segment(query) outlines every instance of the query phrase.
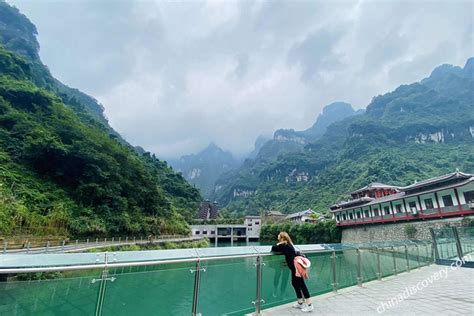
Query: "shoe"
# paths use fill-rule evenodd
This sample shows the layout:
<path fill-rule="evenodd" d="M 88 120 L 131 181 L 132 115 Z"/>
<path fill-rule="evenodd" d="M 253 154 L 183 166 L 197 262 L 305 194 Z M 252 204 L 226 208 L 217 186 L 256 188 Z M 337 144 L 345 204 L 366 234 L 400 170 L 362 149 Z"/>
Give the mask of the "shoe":
<path fill-rule="evenodd" d="M 297 302 L 291 306 L 296 309 L 302 309 L 307 306 L 306 305 L 305 303 L 301 303 L 301 304 Z"/>
<path fill-rule="evenodd" d="M 314 308 L 315 307 L 311 304 L 308 305 L 309 304 L 305 304 L 303 305 L 307 305 L 301 309 L 302 312 L 311 312 Z"/>

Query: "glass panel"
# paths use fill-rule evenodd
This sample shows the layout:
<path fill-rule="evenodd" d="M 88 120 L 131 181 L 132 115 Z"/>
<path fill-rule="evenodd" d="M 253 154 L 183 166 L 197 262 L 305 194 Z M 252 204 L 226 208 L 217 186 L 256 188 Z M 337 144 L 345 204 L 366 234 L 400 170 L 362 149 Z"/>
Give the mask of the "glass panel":
<path fill-rule="evenodd" d="M 344 251 L 336 252 L 337 259 L 336 260 L 336 269 L 338 288 L 342 288 L 358 284 L 357 277 L 357 257 L 356 250 L 346 250 Z"/>
<path fill-rule="evenodd" d="M 239 315 L 253 312 L 255 308 L 251 301 L 255 301 L 256 293 L 256 258 L 244 258 L 242 259 L 232 259 L 203 262 L 203 267 L 207 270 L 201 276 L 198 311 L 203 315 L 213 315 L 232 314 Z"/>
<path fill-rule="evenodd" d="M 265 265 L 262 271 L 262 297 L 265 302 L 261 307 L 266 308 L 291 302 L 296 300 L 296 295 L 291 283 L 291 272 L 287 266 L 283 256 L 273 256 L 269 257 L 264 257 L 264 261 Z M 331 253 L 328 252 L 324 253 L 316 253 L 306 254 L 307 258 L 311 261 L 311 267 L 309 273 L 309 279 L 305 280 L 307 286 L 311 296 L 332 291 L 332 286 Z"/>
<path fill-rule="evenodd" d="M 463 253 L 464 256 L 468 256 L 469 254 L 473 253 L 474 249 L 474 227 L 458 227 L 457 229 Z M 472 259 L 469 261 L 473 261 Z"/>
<path fill-rule="evenodd" d="M 381 271 L 382 277 L 389 276 L 393 274 L 394 272 L 393 258 L 391 249 L 387 248 L 380 249 Z"/>
<path fill-rule="evenodd" d="M 407 271 L 407 263 L 405 253 L 405 247 L 401 246 L 397 247 L 394 247 L 396 262 L 396 271 L 399 272 Z"/>
<path fill-rule="evenodd" d="M 109 274 L 109 277 L 115 277 L 114 282 L 108 282 L 106 287 L 103 311 L 103 315 L 190 315 L 192 311 L 192 303 L 194 284 L 194 274 L 189 270 L 197 268 L 195 263 L 181 263 L 177 264 L 167 264 L 152 266 L 131 268 L 129 267 L 112 269 Z"/>
<path fill-rule="evenodd" d="M 419 257 L 419 253 L 420 249 L 415 245 L 409 245 L 411 246 L 407 246 L 409 263 L 409 268 L 411 269 L 415 269 L 421 266 L 421 260 Z M 420 259 L 420 264 L 419 262 Z"/>
<path fill-rule="evenodd" d="M 447 227 L 440 229 L 434 230 L 434 233 L 437 245 L 439 259 L 455 259 L 457 256 L 456 244 L 455 241 L 454 234 L 451 227 Z"/>
<path fill-rule="evenodd" d="M 378 268 L 377 265 L 377 252 L 373 249 L 362 249 L 360 250 L 361 258 L 362 274 L 362 278 L 363 282 L 366 282 L 372 280 L 377 279 Z"/>
<path fill-rule="evenodd" d="M 94 315 L 99 291 L 100 282 L 91 283 L 94 278 L 99 278 L 101 274 L 101 270 L 88 270 L 90 271 L 70 272 L 66 272 L 19 274 L 14 277 L 9 278 L 0 283 L 0 315 L 33 315 L 37 316 L 48 315 Z"/>

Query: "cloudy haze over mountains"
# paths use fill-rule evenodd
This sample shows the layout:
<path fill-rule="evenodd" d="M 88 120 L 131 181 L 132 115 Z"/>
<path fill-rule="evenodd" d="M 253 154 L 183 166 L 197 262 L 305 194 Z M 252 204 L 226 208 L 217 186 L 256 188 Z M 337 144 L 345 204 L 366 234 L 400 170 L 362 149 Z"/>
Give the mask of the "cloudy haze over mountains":
<path fill-rule="evenodd" d="M 372 1 L 277 1 L 187 2 L 175 3 L 159 1 L 49 1 L 7 0 L 26 14 L 38 28 L 42 59 L 58 79 L 95 97 L 102 103 L 112 126 L 134 145 L 139 145 L 163 158 L 170 158 L 198 151 L 212 142 L 239 155 L 251 151 L 257 135 L 268 135 L 278 128 L 306 129 L 312 124 L 324 105 L 339 100 L 353 104 L 355 108 L 365 107 L 374 96 L 427 76 L 439 64 L 447 63 L 463 66 L 467 58 L 474 55 L 473 1 L 376 2 Z"/>

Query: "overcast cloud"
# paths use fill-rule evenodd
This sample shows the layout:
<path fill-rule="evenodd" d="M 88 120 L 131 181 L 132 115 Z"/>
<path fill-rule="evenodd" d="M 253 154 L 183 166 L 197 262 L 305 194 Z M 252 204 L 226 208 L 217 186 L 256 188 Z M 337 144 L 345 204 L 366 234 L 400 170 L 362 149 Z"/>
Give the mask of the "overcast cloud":
<path fill-rule="evenodd" d="M 198 151 L 212 141 L 236 154 L 243 154 L 250 151 L 257 136 L 261 134 L 269 135 L 277 128 L 305 129 L 312 124 L 324 105 L 336 101 L 347 101 L 357 108 L 365 107 L 373 96 L 387 92 L 402 84 L 417 81 L 426 76 L 439 64 L 448 63 L 463 66 L 467 58 L 474 55 L 473 1 L 303 1 L 187 1 L 175 2 L 153 1 L 57 1 L 7 0 L 25 13 L 38 28 L 42 59 L 58 79 L 95 97 L 104 105 L 110 124 L 134 145 L 139 145 L 163 158 L 170 158 Z"/>

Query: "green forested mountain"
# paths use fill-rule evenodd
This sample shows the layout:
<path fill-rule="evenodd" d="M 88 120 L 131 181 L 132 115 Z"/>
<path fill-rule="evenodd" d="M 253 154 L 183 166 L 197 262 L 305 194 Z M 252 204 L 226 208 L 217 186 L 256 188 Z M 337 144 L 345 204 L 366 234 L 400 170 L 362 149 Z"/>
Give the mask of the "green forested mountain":
<path fill-rule="evenodd" d="M 36 28 L 26 17 L 4 2 L 0 2 L 0 235 L 19 234 L 45 234 L 84 235 L 118 233 L 137 233 L 184 232 L 188 230 L 185 220 L 191 218 L 201 198 L 198 190 L 188 184 L 182 176 L 174 172 L 166 163 L 147 153 L 139 154 L 137 150 L 125 142 L 108 124 L 102 113 L 103 109 L 94 99 L 75 89 L 71 89 L 53 78 L 38 56 L 39 45 L 36 40 Z"/>
<path fill-rule="evenodd" d="M 322 138 L 305 146 L 300 152 L 281 154 L 275 161 L 264 164 L 249 161 L 231 176 L 218 179 L 220 195 L 216 198 L 232 213 L 256 213 L 266 210 L 276 210 L 291 212 L 309 208 L 325 211 L 332 204 L 352 190 L 376 181 L 398 185 L 405 185 L 413 182 L 459 169 L 468 172 L 474 172 L 474 81 L 473 77 L 474 59 L 470 58 L 464 68 L 443 65 L 434 70 L 430 77 L 418 83 L 401 86 L 394 91 L 374 98 L 363 114 L 350 117 L 330 125 Z M 235 196 L 234 192 L 248 193 Z"/>

